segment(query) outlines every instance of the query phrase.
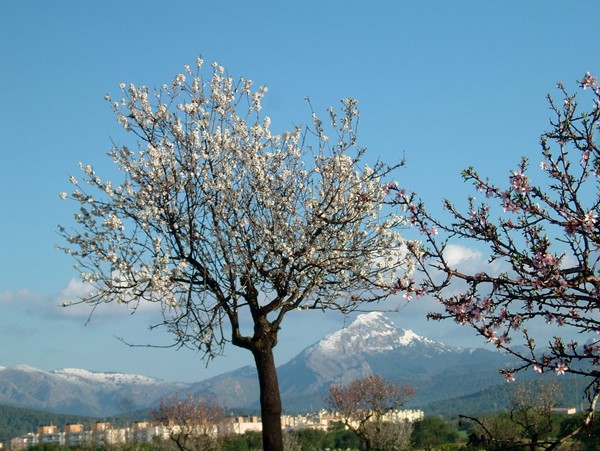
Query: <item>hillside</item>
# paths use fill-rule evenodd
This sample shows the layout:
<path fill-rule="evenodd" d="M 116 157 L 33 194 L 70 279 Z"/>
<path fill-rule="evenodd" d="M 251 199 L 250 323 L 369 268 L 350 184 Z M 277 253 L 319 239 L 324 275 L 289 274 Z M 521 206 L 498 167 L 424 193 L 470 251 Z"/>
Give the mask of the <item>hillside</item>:
<path fill-rule="evenodd" d="M 49 372 L 24 365 L 13 367 L 0 367 L 0 403 L 2 404 L 67 414 L 100 417 L 111 416 L 149 407 L 156 404 L 162 397 L 181 390 L 185 391 L 189 389 L 189 384 L 164 381 L 143 376 L 119 373 L 105 373 L 76 369 L 62 369 Z"/>
<path fill-rule="evenodd" d="M 508 409 L 510 394 L 516 383 L 502 383 L 469 395 L 438 401 L 422 406 L 422 408 L 426 415 L 438 415 L 450 419 L 455 418 L 459 415 L 478 417 L 490 416 Z M 562 395 L 556 407 L 575 407 L 578 411 L 582 411 L 588 406 L 588 402 L 580 396 L 584 392 L 585 382 L 580 378 L 572 376 L 568 377 L 551 379 L 559 384 Z"/>
<path fill-rule="evenodd" d="M 370 374 L 377 374 L 403 385 L 408 384 L 416 389 L 415 397 L 409 406 L 418 407 L 433 402 L 475 393 L 502 382 L 498 369 L 512 366 L 514 359 L 498 352 L 484 349 L 452 347 L 421 336 L 411 330 L 398 329 L 385 315 L 378 312 L 359 315 L 350 325 L 327 336 L 305 349 L 287 363 L 277 368 L 284 410 L 291 413 L 317 410 L 325 406 L 323 400 L 330 385 L 338 381 L 347 381 Z M 193 385 L 194 392 L 215 394 L 228 406 L 244 405 L 258 407 L 258 387 L 254 368 L 245 367 Z"/>
<path fill-rule="evenodd" d="M 352 323 L 309 346 L 288 362 L 277 367 L 284 410 L 289 413 L 315 411 L 325 407 L 324 398 L 331 383 L 350 380 L 369 374 L 375 374 L 415 388 L 416 394 L 409 407 L 420 407 L 457 398 L 471 396 L 502 383 L 498 368 L 511 368 L 515 363 L 514 359 L 500 352 L 479 348 L 464 348 L 452 347 L 421 336 L 414 331 L 397 328 L 383 313 L 373 312 L 359 315 Z M 164 381 L 138 375 L 95 372 L 79 369 L 67 369 L 44 371 L 27 366 L 0 367 L 0 403 L 19 407 L 96 417 L 106 417 L 154 407 L 165 396 L 178 392 L 206 393 L 216 395 L 228 409 L 257 408 L 259 395 L 256 372 L 253 367 L 244 367 L 194 384 Z"/>
<path fill-rule="evenodd" d="M 0 442 L 6 444 L 12 438 L 35 430 L 38 426 L 47 424 L 62 425 L 69 423 L 81 423 L 88 424 L 98 420 L 97 418 L 74 415 L 62 414 L 24 408 L 0 405 Z"/>

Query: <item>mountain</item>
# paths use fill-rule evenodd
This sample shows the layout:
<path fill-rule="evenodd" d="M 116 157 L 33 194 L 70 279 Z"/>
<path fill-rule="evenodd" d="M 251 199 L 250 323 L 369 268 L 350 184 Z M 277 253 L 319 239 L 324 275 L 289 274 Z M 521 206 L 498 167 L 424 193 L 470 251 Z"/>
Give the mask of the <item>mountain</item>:
<path fill-rule="evenodd" d="M 0 404 L 44 410 L 60 413 L 104 417 L 156 405 L 161 397 L 177 391 L 189 389 L 189 384 L 163 381 L 143 376 L 118 373 L 100 373 L 77 369 L 64 369 L 48 372 L 24 365 L 13 367 L 0 367 Z"/>
<path fill-rule="evenodd" d="M 509 410 L 511 405 L 510 396 L 515 387 L 514 384 L 501 383 L 503 384 L 494 385 L 476 393 L 460 396 L 455 398 L 439 400 L 423 406 L 423 409 L 427 415 L 441 416 L 447 418 L 455 418 L 462 414 L 480 418 L 493 415 L 503 410 Z M 575 408 L 578 412 L 582 412 L 589 407 L 589 403 L 582 395 L 588 383 L 583 378 L 575 376 L 564 376 L 553 380 L 557 383 L 558 393 L 556 399 L 557 407 Z M 530 373 L 519 379 L 520 381 L 532 379 L 534 375 Z M 542 379 L 541 382 L 548 382 L 548 379 Z"/>
<path fill-rule="evenodd" d="M 418 335 L 411 330 L 398 329 L 383 313 L 373 312 L 360 315 L 348 326 L 325 337 L 302 352 L 285 364 L 277 368 L 284 409 L 291 412 L 298 411 L 317 410 L 324 407 L 324 398 L 329 386 L 334 382 L 346 382 L 370 374 L 378 374 L 385 378 L 414 387 L 417 393 L 409 405 L 420 406 L 436 401 L 472 394 L 501 382 L 497 369 L 511 366 L 511 358 L 498 352 L 483 349 L 451 347 Z M 246 405 L 257 408 L 258 390 L 254 369 L 247 367 L 195 384 L 193 388 L 198 392 L 209 392 L 215 394 L 229 406 L 237 406 L 243 392 L 244 402 L 254 398 L 254 402 Z"/>
<path fill-rule="evenodd" d="M 345 382 L 370 374 L 378 374 L 385 378 L 414 387 L 417 391 L 409 406 L 421 406 L 434 402 L 476 393 L 502 381 L 496 370 L 512 366 L 508 356 L 490 350 L 452 347 L 420 336 L 410 330 L 399 329 L 383 313 L 373 312 L 359 315 L 351 324 L 323 338 L 277 369 L 284 409 L 290 412 L 317 410 L 324 407 L 324 396 L 332 382 Z M 259 395 L 256 371 L 253 367 L 245 367 L 193 384 L 163 381 L 143 376 L 117 373 L 99 373 L 76 369 L 64 369 L 48 372 L 25 366 L 0 369 L 0 404 L 40 409 L 56 412 L 103 417 L 156 406 L 161 397 L 177 392 L 212 393 L 230 408 L 257 408 Z"/>
<path fill-rule="evenodd" d="M 5 406 L 0 404 L 0 443 L 6 444 L 12 438 L 23 435 L 34 430 L 41 425 L 53 424 L 56 425 L 63 425 L 71 423 L 82 423 L 88 425 L 98 420 L 97 419 L 83 416 L 53 413 L 45 411 L 40 411 L 18 407 Z"/>

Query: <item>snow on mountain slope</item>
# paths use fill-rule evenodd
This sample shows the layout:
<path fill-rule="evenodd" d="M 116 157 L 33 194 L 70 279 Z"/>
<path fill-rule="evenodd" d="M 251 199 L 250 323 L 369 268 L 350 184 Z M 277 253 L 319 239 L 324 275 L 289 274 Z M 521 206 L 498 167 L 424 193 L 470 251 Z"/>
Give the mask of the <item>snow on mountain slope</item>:
<path fill-rule="evenodd" d="M 20 365 L 0 371 L 0 404 L 46 410 L 55 412 L 103 417 L 144 408 L 154 407 L 163 396 L 179 391 L 189 390 L 190 384 L 163 381 L 144 376 L 119 373 L 98 373 L 81 369 L 64 369 L 52 371 L 46 371 L 25 365 Z"/>
<path fill-rule="evenodd" d="M 449 347 L 418 335 L 411 330 L 398 329 L 382 312 L 371 312 L 359 315 L 350 325 L 327 336 L 313 346 L 311 351 L 325 355 L 337 355 L 346 353 L 377 352 L 391 351 L 400 347 L 416 346 L 420 344 L 435 348 L 440 352 L 448 351 Z"/>
<path fill-rule="evenodd" d="M 150 377 L 140 375 L 120 373 L 113 373 L 95 372 L 82 369 L 68 368 L 53 370 L 52 373 L 67 380 L 74 381 L 95 382 L 110 385 L 137 384 L 144 384 L 148 385 L 157 384 L 164 382 Z"/>
<path fill-rule="evenodd" d="M 392 321 L 381 312 L 371 312 L 358 315 L 356 319 L 345 327 L 328 335 L 303 351 L 279 369 L 282 393 L 287 394 L 298 391 L 300 386 L 311 392 L 320 392 L 336 380 L 347 381 L 376 373 L 388 377 L 396 377 L 399 373 L 412 374 L 423 373 L 423 368 L 438 367 L 462 351 L 420 336 L 410 330 L 403 330 L 396 327 Z M 438 371 L 429 369 L 425 372 Z"/>
<path fill-rule="evenodd" d="M 515 365 L 503 354 L 483 349 L 465 349 L 448 346 L 421 336 L 412 331 L 398 328 L 382 313 L 373 312 L 360 315 L 344 328 L 326 336 L 277 369 L 282 397 L 286 410 L 309 411 L 322 408 L 324 395 L 331 384 L 338 381 L 346 382 L 370 374 L 378 374 L 385 378 L 414 387 L 417 393 L 413 402 L 421 404 L 474 393 L 500 381 L 497 370 Z M 177 392 L 209 393 L 215 395 L 229 407 L 258 407 L 258 384 L 255 368 L 245 367 L 193 384 L 163 381 L 140 375 L 88 371 L 83 369 L 67 368 L 48 372 L 25 365 L 17 367 L 0 368 L 0 403 L 46 410 L 103 417 L 155 406 L 162 397 Z"/>
<path fill-rule="evenodd" d="M 44 371 L 34 367 L 24 364 L 19 364 L 14 367 L 14 369 L 16 369 L 20 371 L 34 373 L 44 372 Z"/>
<path fill-rule="evenodd" d="M 342 329 L 328 335 L 302 352 L 278 369 L 281 392 L 287 408 L 296 410 L 311 409 L 321 405 L 328 388 L 332 383 L 340 382 L 345 383 L 374 373 L 401 384 L 414 387 L 417 393 L 413 402 L 421 404 L 447 398 L 449 394 L 460 395 L 473 393 L 500 381 L 497 369 L 506 367 L 507 357 L 500 353 L 483 349 L 474 350 L 449 346 L 418 335 L 414 331 L 397 328 L 391 320 L 379 311 L 358 315 L 355 320 Z"/>

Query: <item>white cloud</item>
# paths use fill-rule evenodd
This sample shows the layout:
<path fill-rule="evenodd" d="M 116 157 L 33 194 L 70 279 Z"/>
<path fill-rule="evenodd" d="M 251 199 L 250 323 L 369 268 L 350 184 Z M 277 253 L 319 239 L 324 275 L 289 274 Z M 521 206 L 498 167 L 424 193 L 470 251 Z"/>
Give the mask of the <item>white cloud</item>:
<path fill-rule="evenodd" d="M 503 272 L 511 272 L 511 267 L 506 259 L 501 259 L 489 260 L 489 254 L 485 254 L 477 249 L 454 244 L 448 244 L 445 250 L 444 255 L 448 264 L 452 267 L 458 269 L 467 274 L 474 274 L 482 272 L 492 276 L 496 276 Z"/>
<path fill-rule="evenodd" d="M 65 287 L 62 288 L 59 294 L 58 299 L 59 301 L 67 303 L 75 302 L 93 293 L 93 287 L 90 285 L 80 280 L 75 278 L 71 278 L 68 282 Z"/>
<path fill-rule="evenodd" d="M 55 299 L 55 305 L 57 305 L 61 316 L 82 318 L 80 317 L 90 317 L 91 313 L 95 317 L 109 317 L 126 316 L 131 314 L 135 303 L 135 313 L 155 313 L 160 311 L 159 304 L 146 301 L 132 302 L 131 305 L 120 304 L 117 302 L 105 302 L 98 304 L 95 308 L 93 303 L 86 303 L 81 301 L 93 294 L 94 290 L 93 286 L 78 279 L 71 278 Z"/>
<path fill-rule="evenodd" d="M 41 299 L 41 295 L 32 292 L 26 289 L 22 289 L 16 292 L 0 292 L 0 304 L 5 304 L 13 302 L 24 302 L 29 300 L 33 300 L 38 301 Z"/>
<path fill-rule="evenodd" d="M 467 262 L 474 263 L 480 262 L 482 258 L 482 254 L 478 251 L 473 249 L 458 245 L 448 244 L 444 252 L 444 256 L 449 264 L 453 266 L 463 263 Z"/>

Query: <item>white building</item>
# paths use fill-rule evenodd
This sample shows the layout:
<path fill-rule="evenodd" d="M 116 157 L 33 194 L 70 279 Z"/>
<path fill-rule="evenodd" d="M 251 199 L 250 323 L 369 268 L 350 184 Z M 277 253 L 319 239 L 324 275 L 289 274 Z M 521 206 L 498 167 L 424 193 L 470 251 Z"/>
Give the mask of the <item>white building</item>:
<path fill-rule="evenodd" d="M 98 421 L 92 424 L 91 429 L 85 430 L 83 424 L 67 424 L 60 432 L 57 426 L 51 425 L 40 426 L 36 431 L 11 439 L 10 444 L 10 450 L 22 450 L 37 444 L 54 443 L 61 445 L 75 445 L 89 443 L 93 443 L 99 446 L 130 442 L 150 442 L 156 437 L 163 439 L 169 439 L 169 432 L 173 430 L 173 426 L 169 427 L 149 422 L 137 422 L 128 428 L 113 428 L 110 423 Z M 286 430 L 316 429 L 327 430 L 331 424 L 342 421 L 342 419 L 338 413 L 323 410 L 319 412 L 296 416 L 286 415 L 282 416 L 282 427 Z M 213 431 L 216 435 L 218 432 L 227 433 L 243 434 L 248 431 L 262 431 L 262 423 L 259 416 L 239 416 L 230 418 Z M 383 416 L 386 421 L 399 422 L 413 422 L 421 420 L 424 416 L 423 412 L 419 410 L 395 410 Z"/>

